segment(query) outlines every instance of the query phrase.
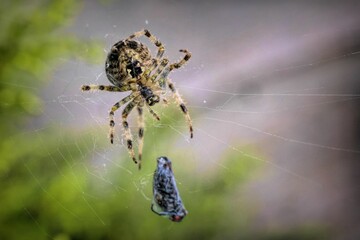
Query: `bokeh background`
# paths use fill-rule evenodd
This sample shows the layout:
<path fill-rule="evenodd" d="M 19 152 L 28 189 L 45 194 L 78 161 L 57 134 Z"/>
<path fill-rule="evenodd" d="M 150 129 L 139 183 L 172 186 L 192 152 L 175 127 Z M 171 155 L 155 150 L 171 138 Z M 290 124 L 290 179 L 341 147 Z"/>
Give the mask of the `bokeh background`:
<path fill-rule="evenodd" d="M 360 98 L 360 1 L 146 1 L 40 1 L 4 1 L 0 4 L 0 239 L 314 239 L 360 239 L 360 233 L 360 124 L 359 102 Z M 109 108 L 129 93 L 80 92 L 81 84 L 109 84 L 103 71 L 106 54 L 112 44 L 146 27 L 165 44 L 167 57 L 172 61 L 180 59 L 179 49 L 188 48 L 193 56 L 185 67 L 172 73 L 171 77 L 187 103 L 194 125 L 194 139 L 190 140 L 187 126 L 181 113 L 176 105 L 153 107 L 162 119 L 159 123 L 147 114 L 143 168 L 140 172 L 130 159 L 123 143 L 119 111 L 116 115 L 116 141 L 112 146 L 107 138 Z M 181 223 L 174 223 L 151 212 L 152 174 L 156 165 L 156 158 L 164 155 L 171 159 L 181 195 L 189 214 Z M 129 122 L 132 130 L 136 131 L 136 114 L 131 114 Z M 141 39 L 152 51 L 156 50 L 147 39 Z"/>

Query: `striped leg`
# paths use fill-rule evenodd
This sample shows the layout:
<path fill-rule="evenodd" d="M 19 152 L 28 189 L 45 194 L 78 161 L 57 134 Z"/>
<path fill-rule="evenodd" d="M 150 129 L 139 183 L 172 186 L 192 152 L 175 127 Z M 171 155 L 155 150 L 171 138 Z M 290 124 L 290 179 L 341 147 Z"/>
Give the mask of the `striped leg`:
<path fill-rule="evenodd" d="M 162 72 L 161 77 L 159 81 L 162 81 L 167 78 L 168 75 L 172 70 L 177 69 L 181 67 L 191 58 L 191 54 L 188 50 L 184 49 L 182 49 L 178 51 L 185 53 L 185 56 L 178 62 L 171 64 Z"/>
<path fill-rule="evenodd" d="M 141 168 L 141 163 L 142 157 L 143 145 L 144 127 L 143 106 L 139 106 L 137 107 L 138 115 L 138 128 L 139 126 L 138 135 L 138 159 L 139 161 L 138 166 L 140 170 Z"/>
<path fill-rule="evenodd" d="M 123 105 L 133 99 L 137 96 L 139 95 L 131 94 L 130 95 L 124 98 L 120 101 L 114 104 L 109 113 L 110 125 L 109 137 L 110 139 L 111 144 L 113 144 L 114 134 L 114 126 L 115 128 L 114 115 L 115 111 L 116 111 Z"/>
<path fill-rule="evenodd" d="M 182 59 L 178 62 L 174 63 L 169 66 L 171 72 L 174 68 L 176 69 L 180 68 L 182 66 L 191 58 L 191 54 L 188 50 L 184 49 L 182 49 L 178 51 L 185 53 L 185 55 L 183 59 Z"/>
<path fill-rule="evenodd" d="M 168 100 L 166 98 L 162 97 L 162 100 L 166 107 L 167 105 L 168 107 Z"/>
<path fill-rule="evenodd" d="M 96 90 L 114 92 L 122 92 L 132 90 L 136 90 L 136 84 L 134 83 L 130 84 L 128 84 L 123 86 L 117 87 L 119 86 L 115 86 L 109 85 L 111 86 L 99 85 L 92 85 L 94 84 L 88 85 L 82 85 L 81 88 L 82 91 L 96 91 Z"/>
<path fill-rule="evenodd" d="M 132 110 L 138 103 L 138 101 L 136 98 L 128 104 L 125 108 L 122 113 L 122 122 L 124 129 L 125 133 L 124 134 L 126 140 L 128 151 L 131 157 L 135 164 L 137 164 L 138 163 L 136 159 L 133 147 L 133 141 L 131 132 L 128 125 L 127 118 L 129 114 Z"/>
<path fill-rule="evenodd" d="M 128 39 L 138 38 L 145 35 L 145 36 L 149 38 L 149 39 L 158 49 L 157 56 L 155 57 L 160 58 L 164 55 L 165 49 L 163 45 L 160 41 L 158 41 L 156 37 L 150 33 L 147 29 L 145 29 L 140 31 L 133 33 L 135 34 L 130 35 Z"/>
<path fill-rule="evenodd" d="M 160 118 L 156 113 L 156 111 L 155 113 L 147 103 L 146 105 L 149 111 L 155 119 L 159 121 L 160 119 Z"/>
<path fill-rule="evenodd" d="M 151 66 L 145 70 L 144 75 L 146 79 L 150 76 L 151 72 L 158 66 L 159 60 L 154 58 L 152 60 Z"/>
<path fill-rule="evenodd" d="M 186 120 L 189 126 L 190 134 L 190 138 L 193 138 L 193 132 L 192 121 L 183 100 L 178 92 L 175 88 L 173 82 L 169 79 L 167 79 L 168 85 L 174 96 L 176 102 L 180 107 L 181 111 L 184 113 L 185 117 Z"/>
<path fill-rule="evenodd" d="M 155 73 L 151 76 L 150 80 L 153 84 L 155 82 L 157 78 L 160 74 L 161 73 L 162 73 L 164 69 L 169 62 L 169 60 L 165 58 L 163 59 L 162 59 L 158 68 L 157 68 Z"/>

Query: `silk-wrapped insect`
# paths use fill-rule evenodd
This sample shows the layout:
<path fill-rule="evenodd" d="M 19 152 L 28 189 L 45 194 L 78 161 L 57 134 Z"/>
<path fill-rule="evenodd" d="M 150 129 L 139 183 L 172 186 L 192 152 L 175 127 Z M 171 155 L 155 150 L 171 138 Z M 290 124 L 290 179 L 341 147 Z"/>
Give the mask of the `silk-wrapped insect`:
<path fill-rule="evenodd" d="M 185 208 L 183 204 L 178 190 L 176 184 L 175 178 L 172 169 L 172 165 L 170 160 L 166 157 L 159 157 L 157 160 L 157 167 L 154 174 L 153 183 L 153 199 L 151 207 L 151 210 L 155 213 L 161 216 L 166 216 L 172 221 L 176 222 L 180 222 L 188 213 Z"/>

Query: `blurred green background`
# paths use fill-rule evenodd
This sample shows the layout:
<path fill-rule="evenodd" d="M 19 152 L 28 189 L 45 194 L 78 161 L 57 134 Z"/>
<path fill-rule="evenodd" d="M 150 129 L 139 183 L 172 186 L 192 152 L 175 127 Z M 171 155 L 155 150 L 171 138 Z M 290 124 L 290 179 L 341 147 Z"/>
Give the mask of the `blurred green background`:
<path fill-rule="evenodd" d="M 60 96 L 54 104 L 44 97 L 53 86 L 52 82 L 60 80 L 53 76 L 65 61 L 102 67 L 105 54 L 103 50 L 108 48 L 101 39 L 94 39 L 77 35 L 72 24 L 83 10 L 83 5 L 77 1 L 34 1 L 30 4 L 23 1 L 2 1 L 0 5 L 0 135 L 0 239 L 54 239 L 58 240 L 75 239 L 329 239 L 332 232 L 328 223 L 315 220 L 291 226 L 260 228 L 258 201 L 246 195 L 245 186 L 264 175 L 270 158 L 254 142 L 244 144 L 237 136 L 228 138 L 225 147 L 218 155 L 219 162 L 213 164 L 203 159 L 202 163 L 196 163 L 195 150 L 185 143 L 179 143 L 179 137 L 170 126 L 185 126 L 181 112 L 173 105 L 166 108 L 158 106 L 154 109 L 162 115 L 161 123 L 157 123 L 150 117 L 146 117 L 146 125 L 143 169 L 139 171 L 129 158 L 121 141 L 121 127 L 117 125 L 118 144 L 111 147 L 107 137 L 107 112 L 111 105 L 103 104 L 99 115 L 103 120 L 97 120 L 94 112 L 88 113 L 90 125 L 76 126 L 66 123 L 84 113 L 70 110 L 72 117 L 62 114 L 63 118 L 51 117 L 51 110 L 45 106 L 53 104 L 63 105 L 65 101 Z M 174 223 L 151 212 L 150 208 L 152 193 L 152 173 L 155 169 L 156 159 L 162 151 L 171 159 L 181 195 L 189 214 L 181 223 Z M 203 117 L 203 112 L 190 107 L 192 116 L 195 120 L 195 137 L 192 141 L 197 141 L 202 132 L 195 119 Z M 90 93 L 83 98 L 88 103 L 102 97 Z M 93 79 L 87 75 L 82 84 L 95 83 Z M 80 83 L 73 91 L 75 96 L 80 95 Z M 74 101 L 82 106 L 81 97 Z M 181 127 L 182 134 L 187 134 L 185 127 Z M 107 84 L 104 76 L 99 82 Z M 110 102 L 119 100 L 113 95 Z M 133 33 L 125 31 L 124 36 Z M 241 146 L 241 151 L 237 148 L 232 146 Z M 66 83 L 61 89 L 67 89 Z M 121 147 L 121 154 L 116 151 Z M 139 30 L 137 26 L 132 31 Z M 134 118 L 131 123 L 136 123 Z"/>
<path fill-rule="evenodd" d="M 187 169 L 191 169 L 191 157 L 186 155 L 186 149 L 175 149 L 171 154 L 175 171 L 180 180 L 188 186 L 203 190 L 198 193 L 183 191 L 182 196 L 190 214 L 183 223 L 175 224 L 166 219 L 154 215 L 150 210 L 150 201 L 142 196 L 139 189 L 151 198 L 152 184 L 152 176 L 148 173 L 155 169 L 155 164 L 144 163 L 144 169 L 138 173 L 135 166 L 126 154 L 120 158 L 125 158 L 124 167 L 136 170 L 132 173 L 116 168 L 111 170 L 104 176 L 93 177 L 92 173 L 86 169 L 92 168 L 90 159 L 95 149 L 89 149 L 92 133 L 46 124 L 37 129 L 32 128 L 33 122 L 43 114 L 43 102 L 40 95 L 41 91 L 51 80 L 52 71 L 59 65 L 58 57 L 74 58 L 99 62 L 101 48 L 100 44 L 86 40 L 77 38 L 70 34 L 64 34 L 64 27 L 70 24 L 79 9 L 77 1 L 39 1 L 31 6 L 24 6 L 22 2 L 2 3 L 1 8 L 1 87 L 1 118 L 0 207 L 0 239 L 165 239 L 204 238 L 215 237 L 248 235 L 247 227 L 251 212 L 240 205 L 227 203 L 233 199 L 243 199 L 237 193 L 239 183 L 246 180 L 256 166 L 254 162 L 238 158 L 235 170 L 231 174 L 219 173 L 205 184 L 195 176 L 187 175 Z M 171 148 L 173 138 L 170 130 L 146 128 L 145 159 L 154 160 L 157 156 L 151 153 L 151 146 L 148 141 L 162 148 Z M 109 144 L 104 132 L 98 131 L 97 136 L 103 140 L 104 144 Z M 243 213 L 241 217 L 230 215 L 235 208 Z M 227 155 L 228 161 L 234 160 L 234 155 Z M 201 217 L 198 212 L 206 212 L 206 218 Z M 180 114 L 171 109 L 169 115 Z M 141 186 L 142 181 L 146 182 L 146 186 Z M 137 182 L 140 186 L 135 186 L 132 182 Z M 166 124 L 166 120 L 161 123 Z"/>

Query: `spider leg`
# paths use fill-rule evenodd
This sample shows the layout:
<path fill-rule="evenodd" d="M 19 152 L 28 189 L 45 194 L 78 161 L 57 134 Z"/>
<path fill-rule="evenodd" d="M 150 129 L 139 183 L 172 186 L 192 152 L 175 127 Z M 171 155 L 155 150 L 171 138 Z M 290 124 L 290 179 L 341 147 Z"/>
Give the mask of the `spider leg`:
<path fill-rule="evenodd" d="M 115 111 L 116 111 L 123 105 L 136 97 L 138 95 L 132 94 L 130 94 L 130 95 L 124 98 L 118 102 L 114 104 L 109 113 L 110 125 L 109 123 L 110 127 L 109 136 L 111 144 L 113 144 L 114 132 L 115 123 L 114 120 L 114 115 Z"/>
<path fill-rule="evenodd" d="M 141 168 L 142 152 L 143 148 L 143 144 L 144 128 L 144 124 L 143 109 L 142 104 L 143 106 L 143 102 L 140 104 L 142 105 L 139 104 L 138 108 L 137 106 L 138 116 L 138 124 L 139 128 L 138 133 L 138 159 L 139 161 L 138 166 L 140 170 Z"/>
<path fill-rule="evenodd" d="M 162 73 L 164 69 L 169 62 L 169 60 L 165 58 L 163 59 L 162 59 L 158 68 L 157 68 L 155 73 L 151 76 L 150 80 L 153 84 L 155 82 L 157 78 L 160 74 L 161 73 Z"/>
<path fill-rule="evenodd" d="M 162 100 L 166 107 L 167 105 L 168 107 L 168 100 L 164 97 L 163 96 Z"/>
<path fill-rule="evenodd" d="M 135 99 L 128 104 L 125 108 L 122 113 L 122 122 L 124 129 L 125 133 L 125 137 L 127 144 L 128 151 L 135 164 L 137 164 L 138 163 L 136 159 L 133 147 L 133 140 L 129 126 L 127 120 L 128 115 L 139 102 L 136 97 Z"/>
<path fill-rule="evenodd" d="M 157 114 L 157 113 L 152 110 L 150 106 L 146 103 L 146 105 L 149 111 L 155 119 L 159 121 L 160 119 L 160 118 Z"/>
<path fill-rule="evenodd" d="M 176 102 L 180 107 L 181 110 L 185 116 L 185 118 L 189 126 L 190 134 L 190 138 L 193 138 L 193 132 L 192 121 L 188 112 L 187 108 L 184 103 L 184 102 L 180 95 L 176 89 L 173 83 L 170 79 L 166 79 L 167 82 L 169 87 L 172 92 Z"/>
<path fill-rule="evenodd" d="M 92 85 L 82 85 L 81 88 L 82 91 L 96 91 L 96 90 L 112 92 L 122 92 L 136 89 L 136 84 L 129 84 L 121 86 L 115 86 L 109 85 L 111 86 L 101 85 L 96 85 L 90 84 Z"/>
<path fill-rule="evenodd" d="M 153 57 L 151 66 L 144 71 L 144 75 L 146 79 L 149 78 L 150 75 L 153 70 L 158 66 L 159 60 L 155 58 L 154 59 Z"/>
<path fill-rule="evenodd" d="M 170 68 L 169 71 L 172 71 L 174 68 L 177 69 L 184 65 L 191 57 L 191 53 L 187 50 L 186 49 L 182 49 L 178 51 L 185 53 L 185 55 L 183 59 L 182 59 L 178 62 L 172 64 L 168 67 Z"/>
<path fill-rule="evenodd" d="M 177 69 L 181 67 L 191 58 L 191 54 L 188 50 L 184 49 L 182 49 L 178 51 L 185 53 L 185 56 L 178 62 L 174 62 L 176 63 L 171 64 L 163 71 L 161 75 L 161 79 L 165 79 L 172 70 Z"/>
<path fill-rule="evenodd" d="M 165 48 L 161 42 L 157 40 L 157 38 L 153 35 L 146 29 L 143 29 L 143 30 L 133 33 L 135 34 L 130 35 L 128 39 L 138 38 L 145 35 L 147 37 L 148 37 L 151 42 L 158 48 L 157 57 L 157 58 L 161 58 L 163 55 L 165 51 Z"/>

